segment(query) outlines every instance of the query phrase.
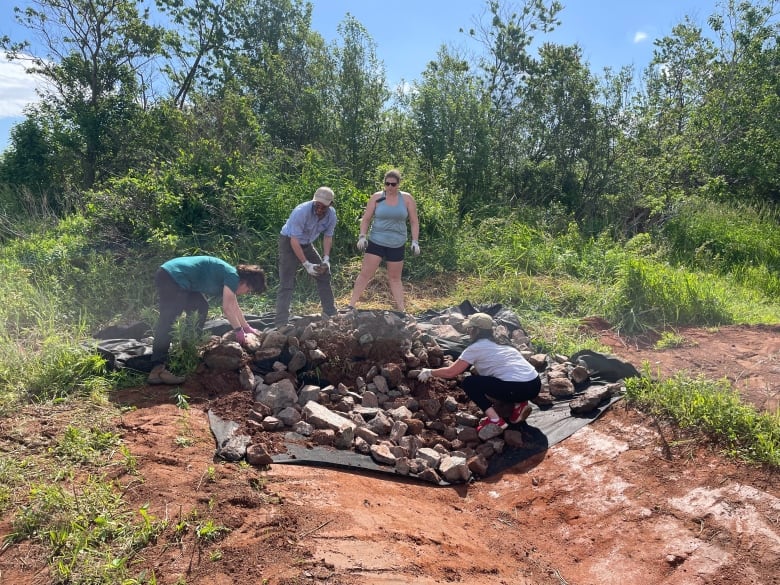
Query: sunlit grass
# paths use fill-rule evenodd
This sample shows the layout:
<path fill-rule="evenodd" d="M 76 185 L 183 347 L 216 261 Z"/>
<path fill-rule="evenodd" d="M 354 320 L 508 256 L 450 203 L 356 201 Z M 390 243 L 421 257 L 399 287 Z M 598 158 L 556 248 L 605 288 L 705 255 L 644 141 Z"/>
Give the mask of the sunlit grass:
<path fill-rule="evenodd" d="M 627 398 L 646 410 L 671 419 L 681 427 L 693 430 L 721 445 L 729 454 L 748 460 L 780 467 L 780 414 L 760 413 L 751 406 L 745 405 L 727 380 L 711 381 L 700 377 L 692 378 L 679 374 L 664 380 L 653 381 L 649 372 L 645 370 L 643 378 L 627 379 Z"/>

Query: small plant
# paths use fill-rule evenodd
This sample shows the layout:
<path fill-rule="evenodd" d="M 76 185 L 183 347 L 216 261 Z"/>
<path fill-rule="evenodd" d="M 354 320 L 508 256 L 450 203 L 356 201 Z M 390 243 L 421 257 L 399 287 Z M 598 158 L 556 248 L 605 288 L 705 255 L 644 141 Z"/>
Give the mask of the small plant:
<path fill-rule="evenodd" d="M 176 404 L 177 408 L 184 410 L 189 410 L 189 396 L 181 392 L 181 390 L 177 388 L 173 393 L 173 397 Z"/>
<path fill-rule="evenodd" d="M 209 519 L 204 523 L 200 525 L 196 528 L 196 537 L 201 541 L 208 542 L 212 542 L 219 539 L 224 534 L 230 531 L 227 527 L 216 525 L 213 520 Z"/>
<path fill-rule="evenodd" d="M 675 332 L 669 331 L 662 332 L 660 339 L 655 344 L 655 349 L 670 349 L 680 347 L 684 347 L 688 342 L 685 337 Z"/>
<path fill-rule="evenodd" d="M 181 447 L 183 448 L 187 447 L 192 446 L 194 442 L 192 438 L 179 435 L 175 438 L 174 442 L 177 447 Z"/>
<path fill-rule="evenodd" d="M 123 463 L 129 474 L 134 475 L 137 473 L 137 467 L 138 463 L 136 457 L 132 455 L 129 449 L 126 445 L 120 445 L 119 449 L 121 454 L 123 458 Z"/>
<path fill-rule="evenodd" d="M 68 426 L 58 444 L 53 449 L 55 455 L 75 463 L 93 463 L 101 460 L 104 454 L 119 443 L 119 437 L 115 433 L 103 431 L 96 429 L 83 429 L 73 426 Z"/>
<path fill-rule="evenodd" d="M 213 563 L 222 559 L 223 555 L 222 551 L 218 549 L 215 550 L 210 552 L 209 557 L 209 558 Z"/>
<path fill-rule="evenodd" d="M 196 313 L 178 319 L 174 324 L 172 335 L 172 346 L 169 356 L 168 366 L 171 371 L 178 374 L 187 374 L 195 371 L 200 362 L 199 348 L 208 340 L 208 336 L 199 328 Z"/>

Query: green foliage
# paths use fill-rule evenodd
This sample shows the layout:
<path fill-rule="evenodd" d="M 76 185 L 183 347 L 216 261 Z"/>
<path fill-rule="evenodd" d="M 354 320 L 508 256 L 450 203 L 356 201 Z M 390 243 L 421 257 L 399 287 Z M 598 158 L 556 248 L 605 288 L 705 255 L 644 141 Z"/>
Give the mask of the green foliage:
<path fill-rule="evenodd" d="M 709 381 L 701 377 L 692 379 L 682 374 L 657 382 L 652 381 L 646 370 L 643 377 L 627 380 L 627 398 L 659 415 L 671 418 L 682 427 L 699 431 L 719 442 L 732 454 L 754 461 L 780 467 L 780 415 L 767 413 L 759 413 L 753 408 L 742 403 L 738 394 L 727 380 Z"/>
<path fill-rule="evenodd" d="M 723 272 L 742 271 L 748 268 L 762 266 L 770 267 L 776 273 L 780 264 L 780 232 L 777 228 L 778 220 L 777 212 L 770 209 L 758 209 L 746 204 L 720 203 L 695 197 L 688 200 L 664 226 L 663 234 L 667 238 L 675 261 L 710 270 L 717 269 Z"/>
<path fill-rule="evenodd" d="M 611 323 L 628 332 L 641 330 L 656 326 L 695 324 L 716 325 L 731 322 L 733 318 L 728 312 L 725 300 L 729 293 L 714 279 L 706 275 L 689 273 L 656 261 L 639 258 L 629 258 L 624 262 L 616 283 L 617 291 L 606 313 Z"/>
<path fill-rule="evenodd" d="M 166 521 L 156 520 L 145 507 L 138 510 L 137 516 L 124 508 L 120 487 L 102 477 L 89 476 L 77 491 L 58 483 L 33 485 L 30 490 L 29 502 L 19 510 L 13 521 L 13 531 L 9 537 L 9 543 L 30 540 L 47 550 L 54 583 L 71 584 L 114 583 L 122 582 L 131 575 L 129 564 L 136 551 L 150 543 L 166 527 Z"/>
<path fill-rule="evenodd" d="M 168 362 L 168 369 L 176 374 L 185 375 L 194 372 L 200 362 L 200 349 L 210 336 L 199 328 L 197 313 L 187 316 L 182 316 L 175 321 L 172 332 L 172 344 Z"/>
<path fill-rule="evenodd" d="M 199 524 L 196 528 L 195 532 L 198 539 L 205 542 L 215 541 L 219 539 L 230 531 L 227 527 L 218 525 L 211 519 L 207 519 L 206 521 Z"/>
<path fill-rule="evenodd" d="M 65 430 L 62 437 L 52 450 L 56 457 L 65 459 L 73 463 L 95 463 L 102 457 L 106 451 L 114 449 L 119 444 L 119 438 L 114 432 L 97 429 L 84 429 L 70 425 Z"/>
<path fill-rule="evenodd" d="M 654 346 L 657 349 L 667 349 L 686 346 L 687 341 L 684 336 L 672 331 L 664 331 Z"/>

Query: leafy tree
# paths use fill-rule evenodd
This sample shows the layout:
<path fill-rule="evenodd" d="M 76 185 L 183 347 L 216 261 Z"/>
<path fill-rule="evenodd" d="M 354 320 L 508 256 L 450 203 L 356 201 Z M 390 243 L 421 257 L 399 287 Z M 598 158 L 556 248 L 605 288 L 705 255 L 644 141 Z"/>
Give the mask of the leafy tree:
<path fill-rule="evenodd" d="M 523 139 L 527 132 L 520 114 L 525 91 L 530 77 L 534 75 L 537 64 L 530 51 L 536 31 L 545 33 L 553 30 L 559 23 L 556 17 L 563 7 L 557 0 L 547 3 L 543 0 L 524 0 L 519 7 L 512 3 L 489 0 L 485 3 L 490 16 L 489 25 L 482 21 L 468 32 L 482 45 L 485 52 L 479 63 L 482 73 L 481 79 L 492 106 L 491 110 L 490 125 L 493 130 L 491 145 L 493 163 L 496 170 L 494 187 L 503 191 L 505 199 L 510 199 L 520 194 L 521 175 L 526 157 Z"/>
<path fill-rule="evenodd" d="M 276 146 L 296 150 L 305 145 L 323 143 L 330 123 L 327 106 L 328 72 L 332 68 L 322 36 L 311 31 L 311 5 L 303 0 L 256 0 L 246 3 L 233 15 L 230 35 L 234 40 L 231 50 L 225 53 L 222 65 L 221 86 L 215 88 L 216 95 L 225 88 L 253 97 L 255 113 L 264 131 Z"/>
<path fill-rule="evenodd" d="M 689 131 L 690 146 L 698 152 L 702 173 L 711 178 L 719 178 L 724 185 L 713 194 L 723 196 L 726 189 L 745 201 L 780 203 L 780 44 L 780 24 L 777 17 L 777 2 L 772 0 L 757 3 L 737 2 L 730 0 L 723 14 L 711 16 L 709 22 L 719 41 L 719 53 L 708 72 L 708 89 L 706 98 L 693 115 Z"/>
<path fill-rule="evenodd" d="M 335 79 L 332 87 L 335 127 L 334 149 L 336 161 L 349 169 L 352 181 L 358 185 L 366 185 L 377 159 L 383 125 L 383 108 L 390 96 L 385 84 L 384 66 L 376 56 L 375 44 L 363 26 L 353 17 L 349 15 L 338 27 L 343 43 L 334 47 Z"/>
<path fill-rule="evenodd" d="M 0 182 L 7 184 L 16 196 L 10 201 L 5 202 L 5 210 L 37 216 L 52 211 L 57 215 L 63 211 L 62 191 L 57 189 L 52 166 L 52 160 L 54 153 L 54 146 L 48 133 L 33 116 L 11 128 L 10 146 L 3 154 L 0 164 Z M 30 194 L 29 201 L 23 201 L 22 193 Z"/>
<path fill-rule="evenodd" d="M 181 0 L 157 0 L 158 8 L 169 17 L 175 27 L 166 34 L 166 43 L 171 53 L 172 60 L 165 69 L 174 85 L 172 89 L 173 103 L 180 108 L 184 107 L 192 90 L 198 81 L 210 82 L 215 80 L 217 75 L 217 65 L 229 56 L 232 45 L 232 31 L 240 25 L 236 17 L 243 12 L 247 0 L 191 0 L 191 3 L 185 3 Z"/>
<path fill-rule="evenodd" d="M 463 193 L 461 215 L 490 201 L 490 151 L 489 104 L 482 96 L 478 82 L 470 72 L 467 62 L 442 46 L 435 61 L 430 62 L 423 74 L 423 81 L 415 85 L 410 102 L 411 114 L 416 124 L 416 143 L 425 164 L 436 173 L 446 172 L 451 187 Z"/>
<path fill-rule="evenodd" d="M 30 71 L 44 77 L 49 82 L 41 91 L 43 99 L 39 113 L 62 121 L 62 132 L 55 137 L 61 147 L 71 151 L 81 163 L 81 181 L 84 187 L 90 187 L 103 176 L 117 171 L 112 163 L 138 113 L 139 80 L 136 75 L 159 50 L 162 30 L 148 24 L 149 8 L 140 13 L 137 3 L 129 0 L 31 0 L 27 8 L 14 10 L 18 22 L 39 37 L 43 53 L 29 57 L 33 65 Z M 25 51 L 31 48 L 29 42 L 11 43 L 9 39 L 3 39 L 2 45 L 10 59 L 25 59 Z"/>

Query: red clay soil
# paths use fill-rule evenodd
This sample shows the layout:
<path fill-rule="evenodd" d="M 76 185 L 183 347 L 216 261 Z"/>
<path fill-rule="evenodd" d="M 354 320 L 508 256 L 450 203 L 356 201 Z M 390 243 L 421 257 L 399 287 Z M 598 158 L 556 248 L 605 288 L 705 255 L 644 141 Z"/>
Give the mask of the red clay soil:
<path fill-rule="evenodd" d="M 127 487 L 125 497 L 136 507 L 148 502 L 153 515 L 171 520 L 171 527 L 136 559 L 133 571 L 153 570 L 157 584 L 220 585 L 362 584 L 581 585 L 780 585 L 780 478 L 777 472 L 735 462 L 702 442 L 619 402 L 599 419 L 538 456 L 496 476 L 466 486 L 442 487 L 380 475 L 276 463 L 266 470 L 213 460 L 215 444 L 204 411 L 236 400 L 238 382 L 231 376 L 188 379 L 183 392 L 189 396 L 190 410 L 179 410 L 158 386 L 121 391 L 112 399 L 137 408 L 121 416 L 120 427 L 126 444 L 138 462 L 138 478 L 118 477 Z M 777 410 L 780 360 L 780 327 L 723 327 L 717 330 L 679 330 L 685 346 L 661 351 L 652 349 L 652 340 L 621 339 L 603 323 L 589 322 L 615 354 L 641 368 L 644 362 L 664 378 L 679 371 L 712 379 L 727 378 L 756 407 Z M 29 547 L 14 546 L 0 555 L 0 584 L 19 585 L 51 583 L 44 567 Z M 191 532 L 176 539 L 172 526 L 196 514 L 230 530 L 215 541 L 199 545 Z"/>

